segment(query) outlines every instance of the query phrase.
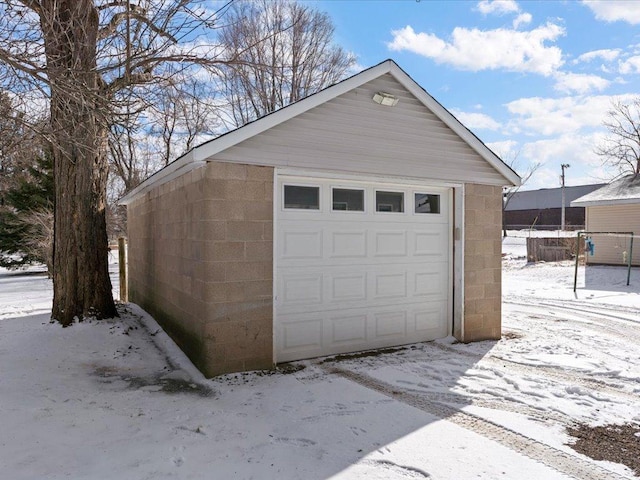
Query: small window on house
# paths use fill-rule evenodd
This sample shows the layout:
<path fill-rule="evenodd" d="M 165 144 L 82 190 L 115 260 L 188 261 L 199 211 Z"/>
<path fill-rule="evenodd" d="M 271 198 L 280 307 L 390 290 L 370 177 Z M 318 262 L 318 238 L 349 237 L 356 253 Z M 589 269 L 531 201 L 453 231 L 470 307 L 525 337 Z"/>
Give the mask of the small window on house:
<path fill-rule="evenodd" d="M 332 207 L 334 211 L 364 211 L 364 190 L 354 189 L 348 189 L 334 188 L 332 191 Z"/>
<path fill-rule="evenodd" d="M 284 185 L 284 208 L 289 209 L 310 209 L 319 210 L 319 187 L 315 187 L 292 185 Z"/>
<path fill-rule="evenodd" d="M 440 195 L 436 194 L 431 194 L 415 193 L 415 213 L 423 213 L 440 214 Z"/>
<path fill-rule="evenodd" d="M 404 212 L 404 192 L 399 192 L 376 191 L 376 212 Z"/>

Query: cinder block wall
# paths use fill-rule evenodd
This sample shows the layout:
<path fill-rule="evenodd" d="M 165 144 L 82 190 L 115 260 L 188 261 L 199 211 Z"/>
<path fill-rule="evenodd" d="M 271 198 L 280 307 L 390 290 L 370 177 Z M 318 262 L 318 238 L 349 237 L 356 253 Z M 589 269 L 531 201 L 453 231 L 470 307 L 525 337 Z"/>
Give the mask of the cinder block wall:
<path fill-rule="evenodd" d="M 130 299 L 152 314 L 205 375 L 209 377 L 228 372 L 272 367 L 272 296 L 273 168 L 213 162 L 205 166 L 158 187 L 130 205 L 128 211 Z"/>
<path fill-rule="evenodd" d="M 502 187 L 473 184 L 466 184 L 465 188 L 464 267 L 464 331 L 461 341 L 468 342 L 492 339 L 499 339 L 501 335 L 501 257 Z"/>
<path fill-rule="evenodd" d="M 227 163 L 211 162 L 207 166 L 205 190 L 205 201 L 206 207 L 203 219 L 210 224 L 209 230 L 216 233 L 207 243 L 205 266 L 205 284 L 206 314 L 204 318 L 204 340 L 206 345 L 204 373 L 208 376 L 224 373 L 273 367 L 273 182 L 274 168 Z"/>

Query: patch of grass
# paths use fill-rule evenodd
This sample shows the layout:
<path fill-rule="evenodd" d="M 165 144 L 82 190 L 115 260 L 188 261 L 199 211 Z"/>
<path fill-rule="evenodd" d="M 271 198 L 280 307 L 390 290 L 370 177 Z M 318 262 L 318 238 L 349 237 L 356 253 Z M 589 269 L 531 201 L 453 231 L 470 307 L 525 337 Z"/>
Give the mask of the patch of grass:
<path fill-rule="evenodd" d="M 383 355 L 391 354 L 406 350 L 406 347 L 398 347 L 396 348 L 384 348 L 375 350 L 371 350 L 359 352 L 348 354 L 343 354 L 328 358 L 320 362 L 321 364 L 339 362 L 370 357 L 377 357 Z"/>
<path fill-rule="evenodd" d="M 158 391 L 163 393 L 174 394 L 182 393 L 196 395 L 203 397 L 209 397 L 213 392 L 209 387 L 182 379 L 170 378 L 148 377 L 124 376 L 121 379 L 129 383 L 129 388 L 139 388 L 149 386 L 156 386 L 160 387 Z"/>
<path fill-rule="evenodd" d="M 502 337 L 503 339 L 508 340 L 519 339 L 523 337 L 523 335 L 522 334 L 510 331 L 505 331 L 507 332 L 503 332 Z"/>
<path fill-rule="evenodd" d="M 273 369 L 258 370 L 243 372 L 223 374 L 216 376 L 211 380 L 219 381 L 229 385 L 233 385 L 248 384 L 259 377 L 267 377 L 275 375 L 289 375 L 306 369 L 306 364 L 291 362 L 276 365 Z"/>
<path fill-rule="evenodd" d="M 620 425 L 612 424 L 594 427 L 584 424 L 574 427 L 567 428 L 567 433 L 576 439 L 575 443 L 569 445 L 575 450 L 593 459 L 613 462 L 623 464 L 634 471 L 636 475 L 640 475 L 640 425 L 634 424 L 624 424 Z"/>
<path fill-rule="evenodd" d="M 286 363 L 277 365 L 275 372 L 287 375 L 292 374 L 305 369 L 307 367 L 303 364 L 297 363 Z"/>
<path fill-rule="evenodd" d="M 157 387 L 156 391 L 171 394 L 176 394 L 181 393 L 198 395 L 203 397 L 207 397 L 213 395 L 213 390 L 207 386 L 187 380 L 172 378 L 164 378 L 160 375 L 154 375 L 146 377 L 127 375 L 123 375 L 116 367 L 106 367 L 103 366 L 94 368 L 94 374 L 100 378 L 102 383 L 113 383 L 114 380 L 120 380 L 128 383 L 128 388 L 136 389 L 146 387 Z"/>

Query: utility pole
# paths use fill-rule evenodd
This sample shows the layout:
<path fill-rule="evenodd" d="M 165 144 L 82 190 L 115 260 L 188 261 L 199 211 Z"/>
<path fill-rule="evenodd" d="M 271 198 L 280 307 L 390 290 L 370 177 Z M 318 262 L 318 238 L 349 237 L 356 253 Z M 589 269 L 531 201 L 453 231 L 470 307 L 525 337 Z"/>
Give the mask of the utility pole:
<path fill-rule="evenodd" d="M 561 174 L 561 192 L 562 196 L 561 217 L 561 230 L 565 230 L 565 169 L 571 166 L 568 164 L 561 164 L 562 173 Z"/>

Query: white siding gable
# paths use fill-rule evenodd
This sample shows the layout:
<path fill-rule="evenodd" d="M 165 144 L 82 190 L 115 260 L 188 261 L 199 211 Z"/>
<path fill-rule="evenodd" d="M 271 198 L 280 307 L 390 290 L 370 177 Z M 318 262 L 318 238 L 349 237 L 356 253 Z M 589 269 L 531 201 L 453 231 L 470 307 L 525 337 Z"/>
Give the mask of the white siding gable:
<path fill-rule="evenodd" d="M 389 73 L 387 73 L 241 142 L 206 159 L 219 161 L 355 173 L 361 173 L 458 182 L 469 182 L 494 185 L 505 185 L 504 177 Z M 400 101 L 394 108 L 373 103 L 372 97 L 378 90 L 398 96 Z"/>

